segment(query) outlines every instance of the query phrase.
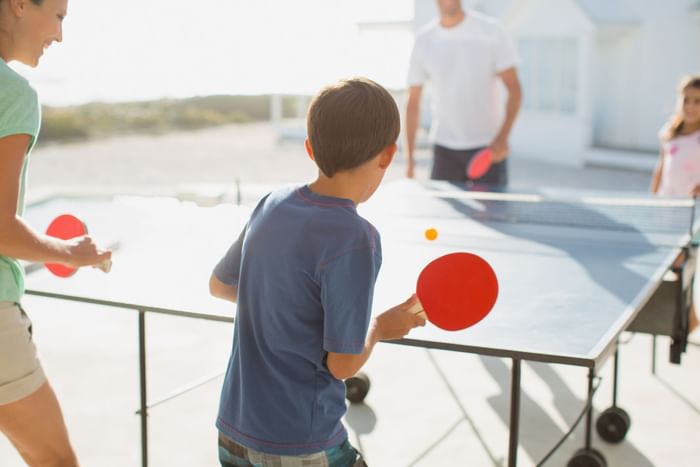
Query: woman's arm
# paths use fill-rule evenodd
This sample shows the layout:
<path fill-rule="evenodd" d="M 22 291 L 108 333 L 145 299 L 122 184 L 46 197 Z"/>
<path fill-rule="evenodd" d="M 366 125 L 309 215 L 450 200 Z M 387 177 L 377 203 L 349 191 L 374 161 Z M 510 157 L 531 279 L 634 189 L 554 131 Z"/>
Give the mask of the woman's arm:
<path fill-rule="evenodd" d="M 111 252 L 100 252 L 89 237 L 81 237 L 65 241 L 39 234 L 29 227 L 17 214 L 21 171 L 24 160 L 30 141 L 30 135 L 19 134 L 0 138 L 0 255 L 13 258 L 37 262 L 52 262 L 64 264 L 76 267 L 99 264 L 111 257 Z"/>

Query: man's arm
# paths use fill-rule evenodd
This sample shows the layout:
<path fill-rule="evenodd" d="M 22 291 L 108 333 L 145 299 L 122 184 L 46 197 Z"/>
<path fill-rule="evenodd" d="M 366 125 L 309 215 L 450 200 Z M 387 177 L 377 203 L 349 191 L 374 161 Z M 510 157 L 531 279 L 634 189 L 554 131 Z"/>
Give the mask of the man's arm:
<path fill-rule="evenodd" d="M 517 72 L 515 67 L 511 67 L 499 73 L 499 76 L 506 88 L 508 95 L 506 106 L 505 118 L 500 130 L 491 145 L 493 153 L 493 160 L 497 162 L 505 160 L 509 153 L 508 139 L 513 125 L 521 106 L 522 92 Z"/>
<path fill-rule="evenodd" d="M 406 159 L 406 175 L 409 179 L 414 177 L 414 169 L 415 165 L 414 154 L 416 138 L 420 120 L 420 109 L 422 90 L 422 86 L 410 86 L 406 108 L 406 149 L 405 153 Z"/>

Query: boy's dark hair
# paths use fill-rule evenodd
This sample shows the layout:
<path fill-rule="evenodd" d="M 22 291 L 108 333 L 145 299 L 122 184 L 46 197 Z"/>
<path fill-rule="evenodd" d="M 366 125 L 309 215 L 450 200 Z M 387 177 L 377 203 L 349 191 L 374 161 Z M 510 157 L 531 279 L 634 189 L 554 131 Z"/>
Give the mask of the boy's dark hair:
<path fill-rule="evenodd" d="M 377 83 L 365 78 L 355 78 L 341 81 L 322 90 L 316 95 L 310 106 L 307 117 L 307 127 L 308 137 L 317 166 L 326 176 L 331 177 L 339 171 L 353 169 L 378 155 L 385 148 L 396 142 L 400 131 L 400 119 L 398 107 L 389 92 Z"/>

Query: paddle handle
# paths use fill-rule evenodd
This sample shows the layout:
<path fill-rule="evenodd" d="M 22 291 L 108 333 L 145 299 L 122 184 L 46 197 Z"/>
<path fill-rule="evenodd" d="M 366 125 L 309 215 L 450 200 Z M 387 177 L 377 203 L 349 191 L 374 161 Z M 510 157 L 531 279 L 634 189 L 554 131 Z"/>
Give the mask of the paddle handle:
<path fill-rule="evenodd" d="M 95 266 L 95 267 L 99 269 L 105 273 L 109 273 L 111 269 L 112 265 L 112 263 L 111 259 L 106 259 L 108 260 L 103 261 Z"/>
<path fill-rule="evenodd" d="M 105 273 L 109 273 L 111 269 L 112 265 L 112 259 L 107 259 L 95 266 L 93 266 L 99 269 Z M 107 249 L 111 251 L 118 250 L 122 244 L 118 241 L 108 245 Z"/>
<path fill-rule="evenodd" d="M 428 319 L 423 307 L 420 302 L 421 301 L 417 301 L 414 305 L 409 308 L 408 312 L 421 317 L 426 320 Z"/>

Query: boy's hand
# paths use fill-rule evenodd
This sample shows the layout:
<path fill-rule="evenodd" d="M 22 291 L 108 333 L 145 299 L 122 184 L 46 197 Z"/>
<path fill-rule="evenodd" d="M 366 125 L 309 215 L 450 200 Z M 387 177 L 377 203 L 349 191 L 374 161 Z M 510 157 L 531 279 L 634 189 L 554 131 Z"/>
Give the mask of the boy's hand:
<path fill-rule="evenodd" d="M 694 197 L 696 197 L 700 196 L 700 185 L 695 185 L 691 191 L 690 195 Z"/>
<path fill-rule="evenodd" d="M 417 303 L 417 297 L 413 294 L 408 300 L 384 312 L 375 318 L 374 328 L 379 340 L 393 340 L 402 338 L 412 329 L 419 326 L 424 326 L 426 321 L 421 317 L 408 311 L 412 306 Z"/>
<path fill-rule="evenodd" d="M 365 347 L 362 354 L 349 354 L 328 352 L 326 363 L 329 371 L 336 379 L 343 380 L 355 375 L 368 359 L 376 343 L 382 340 L 395 340 L 403 337 L 414 327 L 426 325 L 424 319 L 408 311 L 418 301 L 415 294 L 403 303 L 392 308 L 375 317 L 365 343 Z"/>

